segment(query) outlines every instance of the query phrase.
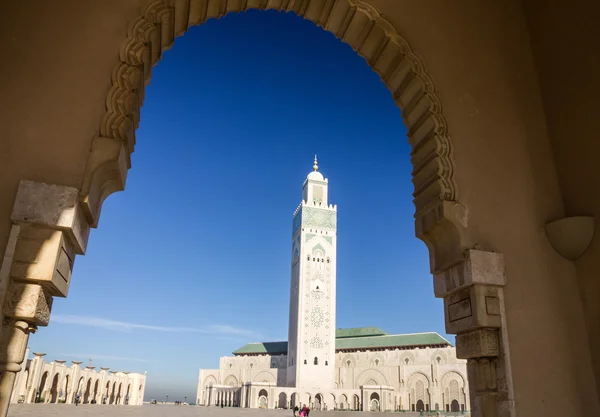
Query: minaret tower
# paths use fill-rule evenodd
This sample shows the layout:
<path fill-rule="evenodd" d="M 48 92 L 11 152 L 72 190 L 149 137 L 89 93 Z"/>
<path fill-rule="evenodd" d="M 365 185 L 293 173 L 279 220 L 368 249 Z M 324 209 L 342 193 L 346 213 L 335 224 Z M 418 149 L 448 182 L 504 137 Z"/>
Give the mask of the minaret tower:
<path fill-rule="evenodd" d="M 334 389 L 335 363 L 336 297 L 336 250 L 337 206 L 328 205 L 328 182 L 318 170 L 317 157 L 315 156 L 313 170 L 307 177 L 303 185 L 303 199 L 293 215 L 291 282 L 288 351 L 287 385 L 291 387 L 314 389 Z"/>

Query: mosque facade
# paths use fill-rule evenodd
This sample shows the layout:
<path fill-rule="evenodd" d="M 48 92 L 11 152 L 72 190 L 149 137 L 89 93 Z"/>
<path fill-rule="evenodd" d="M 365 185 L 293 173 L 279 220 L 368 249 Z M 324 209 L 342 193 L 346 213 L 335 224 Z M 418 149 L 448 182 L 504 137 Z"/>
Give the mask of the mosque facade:
<path fill-rule="evenodd" d="M 199 369 L 197 404 L 207 406 L 230 406 L 250 408 L 290 408 L 306 405 L 313 409 L 379 411 L 407 410 L 412 411 L 464 411 L 468 409 L 469 395 L 465 360 L 457 359 L 455 349 L 450 342 L 437 333 L 390 334 L 376 327 L 336 329 L 336 272 L 337 206 L 328 202 L 328 180 L 319 172 L 316 157 L 314 165 L 303 184 L 303 197 L 293 216 L 289 329 L 288 342 L 250 343 L 233 352 L 233 356 L 221 357 L 218 369 Z"/>
<path fill-rule="evenodd" d="M 80 361 L 71 361 L 71 365 L 67 365 L 65 360 L 56 360 L 50 363 L 44 360 L 45 353 L 33 353 L 33 358 L 26 360 L 21 370 L 16 376 L 11 399 L 11 403 L 60 403 L 73 404 L 78 393 L 80 404 L 142 405 L 146 384 L 146 374 L 117 371 L 102 367 L 98 370 L 90 364 L 82 369 Z M 27 349 L 25 357 L 29 358 L 29 349 Z"/>

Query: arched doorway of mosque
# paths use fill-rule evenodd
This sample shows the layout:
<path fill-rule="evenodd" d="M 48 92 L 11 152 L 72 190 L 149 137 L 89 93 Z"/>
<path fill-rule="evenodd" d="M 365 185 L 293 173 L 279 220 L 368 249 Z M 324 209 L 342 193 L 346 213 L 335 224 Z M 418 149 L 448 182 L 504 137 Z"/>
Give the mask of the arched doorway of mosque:
<path fill-rule="evenodd" d="M 258 407 L 261 408 L 265 409 L 268 408 L 268 394 L 266 390 L 262 389 L 261 389 L 258 394 Z"/>
<path fill-rule="evenodd" d="M 278 403 L 277 407 L 282 409 L 286 409 L 287 407 L 287 397 L 285 392 L 281 392 L 279 395 L 278 399 Z"/>
<path fill-rule="evenodd" d="M 370 411 L 380 411 L 380 398 L 378 393 L 372 393 L 370 396 Z"/>

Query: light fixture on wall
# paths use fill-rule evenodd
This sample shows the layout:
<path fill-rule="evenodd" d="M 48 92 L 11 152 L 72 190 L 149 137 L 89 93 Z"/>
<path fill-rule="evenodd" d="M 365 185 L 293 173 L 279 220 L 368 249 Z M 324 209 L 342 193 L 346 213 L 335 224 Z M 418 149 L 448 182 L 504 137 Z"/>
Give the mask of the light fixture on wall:
<path fill-rule="evenodd" d="M 576 216 L 559 219 L 546 224 L 545 228 L 548 239 L 554 249 L 562 256 L 569 260 L 574 261 L 583 255 L 590 245 L 595 233 L 595 221 L 593 217 L 589 216 Z"/>

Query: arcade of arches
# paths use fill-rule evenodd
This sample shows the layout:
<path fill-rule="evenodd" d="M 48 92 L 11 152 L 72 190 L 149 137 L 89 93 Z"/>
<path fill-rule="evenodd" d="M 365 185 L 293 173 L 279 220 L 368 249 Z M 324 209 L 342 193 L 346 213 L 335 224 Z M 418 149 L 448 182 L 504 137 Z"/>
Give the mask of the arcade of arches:
<path fill-rule="evenodd" d="M 457 334 L 456 355 L 468 361 L 471 408 L 474 416 L 579 416 L 600 414 L 600 305 L 596 302 L 600 289 L 594 259 L 600 259 L 600 239 L 594 236 L 595 217 L 600 213 L 600 175 L 596 167 L 600 146 L 595 122 L 600 109 L 600 56 L 597 52 L 599 10 L 591 0 L 508 0 L 500 2 L 430 0 L 426 2 L 407 0 L 100 0 L 0 2 L 0 52 L 0 125 L 2 129 L 0 160 L 0 304 L 3 317 L 0 340 L 0 416 L 5 416 L 16 374 L 21 370 L 29 333 L 48 324 L 53 297 L 66 297 L 75 256 L 85 253 L 89 230 L 98 226 L 103 201 L 111 194 L 124 189 L 146 84 L 163 51 L 191 26 L 233 12 L 257 8 L 294 12 L 329 31 L 354 48 L 382 78 L 402 112 L 412 150 L 416 234 L 429 248 L 435 296 L 443 298 L 447 332 Z"/>
<path fill-rule="evenodd" d="M 73 404 L 78 393 L 81 404 L 89 404 L 142 405 L 146 383 L 146 376 L 141 374 L 116 371 L 109 371 L 109 368 L 102 368 L 97 372 L 91 365 L 81 369 L 81 362 L 72 360 L 72 366 L 67 366 L 64 360 L 57 360 L 53 362 L 45 362 L 43 353 L 34 353 L 34 358 L 25 361 L 21 370 L 16 377 L 11 399 L 11 403 L 60 403 Z"/>

